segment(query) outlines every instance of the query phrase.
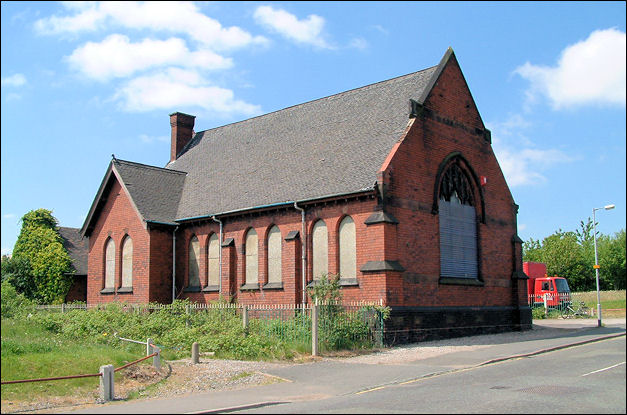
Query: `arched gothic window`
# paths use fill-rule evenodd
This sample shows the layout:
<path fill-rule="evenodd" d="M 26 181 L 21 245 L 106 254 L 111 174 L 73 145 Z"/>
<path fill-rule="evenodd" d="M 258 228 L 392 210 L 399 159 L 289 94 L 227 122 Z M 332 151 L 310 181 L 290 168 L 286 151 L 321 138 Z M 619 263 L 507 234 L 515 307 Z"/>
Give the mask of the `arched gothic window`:
<path fill-rule="evenodd" d="M 477 243 L 477 217 L 472 187 L 467 175 L 457 163 L 452 163 L 443 174 L 440 187 L 438 208 L 439 214 L 441 276 L 445 277 L 468 278 L 478 278 Z"/>
<path fill-rule="evenodd" d="M 245 281 L 246 285 L 251 284 L 258 284 L 258 236 L 255 230 L 251 228 L 248 232 L 245 241 L 246 263 L 246 270 Z"/>
<path fill-rule="evenodd" d="M 200 287 L 199 268 L 200 250 L 199 241 L 197 237 L 193 236 L 189 242 L 188 257 L 188 287 L 196 288 Z"/>
<path fill-rule="evenodd" d="M 122 251 L 122 287 L 127 288 L 132 288 L 133 284 L 133 243 L 131 238 L 128 236 L 123 240 Z"/>
<path fill-rule="evenodd" d="M 115 285 L 115 244 L 113 239 L 109 238 L 105 246 L 105 281 L 104 288 L 108 288 L 113 289 Z"/>
<path fill-rule="evenodd" d="M 356 239 L 355 224 L 350 216 L 346 216 L 341 222 L 339 228 L 339 270 L 342 278 L 356 278 Z"/>
<path fill-rule="evenodd" d="M 220 283 L 220 266 L 219 261 L 220 249 L 220 245 L 218 236 L 214 232 L 209 239 L 208 248 L 207 247 L 208 255 L 208 286 L 218 286 Z"/>
<path fill-rule="evenodd" d="M 328 234 L 326 225 L 323 220 L 318 220 L 313 227 L 312 238 L 312 252 L 313 256 L 312 263 L 313 280 L 318 280 L 324 274 L 328 274 Z"/>
<path fill-rule="evenodd" d="M 268 283 L 281 283 L 282 278 L 281 273 L 281 232 L 277 226 L 273 226 L 268 233 L 267 242 L 268 268 Z"/>

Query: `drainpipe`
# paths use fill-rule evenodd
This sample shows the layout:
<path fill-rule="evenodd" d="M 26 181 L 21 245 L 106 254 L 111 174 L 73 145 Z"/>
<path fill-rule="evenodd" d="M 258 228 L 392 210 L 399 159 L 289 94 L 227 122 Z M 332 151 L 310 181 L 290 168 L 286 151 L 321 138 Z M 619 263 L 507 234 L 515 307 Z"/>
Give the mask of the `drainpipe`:
<path fill-rule="evenodd" d="M 173 246 L 172 255 L 173 262 L 172 267 L 172 277 L 173 281 L 172 286 L 172 302 L 174 302 L 176 298 L 176 247 L 176 243 L 175 234 L 178 228 L 178 226 L 176 226 L 173 231 L 172 238 L 172 242 Z"/>
<path fill-rule="evenodd" d="M 294 202 L 294 208 L 300 211 L 301 213 L 302 230 L 301 243 L 302 268 L 301 272 L 302 276 L 302 303 L 305 304 L 307 299 L 306 294 L 306 259 L 306 233 L 305 210 L 297 206 L 297 202 Z"/>
<path fill-rule="evenodd" d="M 219 293 L 221 296 L 222 292 L 222 253 L 223 231 L 223 225 L 222 221 L 218 220 L 216 216 L 212 216 L 212 220 L 218 223 L 219 223 Z"/>

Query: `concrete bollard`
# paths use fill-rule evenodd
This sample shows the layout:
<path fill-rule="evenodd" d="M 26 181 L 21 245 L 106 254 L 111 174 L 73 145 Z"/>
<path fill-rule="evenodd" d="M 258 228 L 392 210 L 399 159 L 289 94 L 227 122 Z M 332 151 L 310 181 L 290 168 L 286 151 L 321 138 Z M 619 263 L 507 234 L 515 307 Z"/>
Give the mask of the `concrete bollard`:
<path fill-rule="evenodd" d="M 248 314 L 248 309 L 246 305 L 243 305 L 242 312 L 243 322 L 243 326 L 244 330 L 248 330 L 248 319 L 249 321 Z"/>
<path fill-rule="evenodd" d="M 158 353 L 153 357 L 153 365 L 157 371 L 160 371 L 161 369 L 160 354 L 160 348 L 156 347 L 155 346 L 154 351 Z"/>
<path fill-rule="evenodd" d="M 113 365 L 106 365 L 100 367 L 100 374 L 101 372 L 100 381 L 100 399 L 104 401 L 110 401 L 114 399 L 114 369 Z"/>
<path fill-rule="evenodd" d="M 151 338 L 148 338 L 146 342 L 146 356 L 149 356 L 151 353 L 152 355 L 152 348 L 151 343 L 152 345 L 153 341 Z"/>
<path fill-rule="evenodd" d="M 198 364 L 199 362 L 199 346 L 197 342 L 194 342 L 192 345 L 192 350 L 191 354 L 192 360 L 192 364 Z"/>

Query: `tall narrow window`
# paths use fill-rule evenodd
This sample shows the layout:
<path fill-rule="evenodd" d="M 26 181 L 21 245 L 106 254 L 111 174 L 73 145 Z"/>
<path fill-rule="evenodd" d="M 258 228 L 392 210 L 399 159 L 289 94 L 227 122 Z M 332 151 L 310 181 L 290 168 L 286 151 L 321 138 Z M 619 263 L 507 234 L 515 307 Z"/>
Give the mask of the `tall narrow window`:
<path fill-rule="evenodd" d="M 314 224 L 312 235 L 312 251 L 313 255 L 312 262 L 313 279 L 318 280 L 324 274 L 328 274 L 328 234 L 326 224 L 321 219 Z"/>
<path fill-rule="evenodd" d="M 281 283 L 281 232 L 277 226 L 273 226 L 269 231 L 267 240 L 268 260 L 268 283 Z"/>
<path fill-rule="evenodd" d="M 188 286 L 195 288 L 200 287 L 199 268 L 200 248 L 198 239 L 195 235 L 190 241 L 189 245 L 188 256 Z"/>
<path fill-rule="evenodd" d="M 108 239 L 105 249 L 105 283 L 104 288 L 109 288 L 113 289 L 115 285 L 115 244 L 112 239 Z"/>
<path fill-rule="evenodd" d="M 246 262 L 246 267 L 245 284 L 258 284 L 258 237 L 256 232 L 254 229 L 250 229 L 247 234 L 245 242 Z"/>
<path fill-rule="evenodd" d="M 122 253 L 122 287 L 127 288 L 132 288 L 133 284 L 133 243 L 131 238 L 128 235 L 123 242 Z"/>
<path fill-rule="evenodd" d="M 214 232 L 209 239 L 208 248 L 208 286 L 218 286 L 220 283 L 220 266 L 219 261 L 220 245 L 218 236 Z"/>
<path fill-rule="evenodd" d="M 439 210 L 440 250 L 441 274 L 444 277 L 469 278 L 478 278 L 477 247 L 477 224 L 472 187 L 464 171 L 456 164 L 452 164 L 444 174 L 440 188 L 438 212 Z"/>
<path fill-rule="evenodd" d="M 356 241 L 355 224 L 351 217 L 347 216 L 341 222 L 339 228 L 339 269 L 341 278 L 356 278 Z"/>

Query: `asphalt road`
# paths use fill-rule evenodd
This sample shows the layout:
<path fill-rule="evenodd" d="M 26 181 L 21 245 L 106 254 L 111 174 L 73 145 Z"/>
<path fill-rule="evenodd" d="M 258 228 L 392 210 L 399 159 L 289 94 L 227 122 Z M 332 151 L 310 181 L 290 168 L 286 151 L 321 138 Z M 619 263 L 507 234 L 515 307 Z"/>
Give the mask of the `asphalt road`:
<path fill-rule="evenodd" d="M 549 413 L 626 413 L 626 401 L 625 336 L 527 357 L 509 360 L 428 377 L 424 377 L 349 394 L 322 399 L 272 405 L 231 412 L 236 413 Z"/>
<path fill-rule="evenodd" d="M 334 359 L 266 370 L 268 374 L 283 378 L 284 382 L 238 390 L 205 392 L 183 397 L 118 402 L 72 410 L 73 413 L 107 414 L 118 413 L 353 413 L 625 413 L 625 318 L 606 321 L 605 327 L 596 327 L 596 320 L 587 319 L 565 320 L 545 320 L 537 324 L 553 328 L 551 337 L 535 339 L 521 338 L 518 342 L 505 333 L 503 341 L 496 339 L 489 346 L 416 360 L 410 358 L 397 364 L 367 364 Z"/>

